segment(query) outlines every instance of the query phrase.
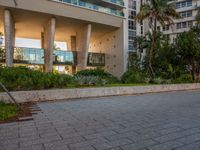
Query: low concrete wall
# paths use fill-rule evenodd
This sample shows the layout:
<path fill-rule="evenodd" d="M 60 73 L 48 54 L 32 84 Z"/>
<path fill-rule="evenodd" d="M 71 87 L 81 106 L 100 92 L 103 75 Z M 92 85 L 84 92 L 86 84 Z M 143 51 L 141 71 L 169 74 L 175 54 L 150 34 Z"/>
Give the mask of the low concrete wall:
<path fill-rule="evenodd" d="M 158 85 L 140 86 L 136 86 L 116 87 L 112 87 L 92 88 L 87 88 L 67 89 L 57 89 L 47 90 L 29 91 L 25 91 L 11 92 L 11 93 L 16 99 L 19 102 L 42 101 L 62 100 L 73 99 L 81 98 L 98 97 L 110 96 L 119 95 L 126 95 L 139 94 L 148 93 L 161 92 L 174 91 L 189 90 L 193 90 L 200 89 L 200 83 L 195 83 L 197 84 L 182 84 L 162 85 Z M 9 96 L 5 93 L 0 93 L 0 100 L 7 101 L 9 101 Z"/>

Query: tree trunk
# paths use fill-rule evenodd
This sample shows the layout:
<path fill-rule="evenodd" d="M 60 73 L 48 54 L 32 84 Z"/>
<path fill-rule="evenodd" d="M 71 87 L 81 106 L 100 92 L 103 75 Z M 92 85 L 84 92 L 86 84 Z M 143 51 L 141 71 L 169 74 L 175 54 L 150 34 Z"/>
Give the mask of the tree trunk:
<path fill-rule="evenodd" d="M 153 51 L 155 47 L 156 38 L 157 26 L 157 21 L 156 16 L 154 19 L 152 31 L 152 39 L 151 48 L 149 49 L 149 53 L 148 64 L 150 73 L 152 78 L 156 77 L 155 76 L 154 71 L 152 65 L 153 58 L 152 60 L 153 56 Z"/>

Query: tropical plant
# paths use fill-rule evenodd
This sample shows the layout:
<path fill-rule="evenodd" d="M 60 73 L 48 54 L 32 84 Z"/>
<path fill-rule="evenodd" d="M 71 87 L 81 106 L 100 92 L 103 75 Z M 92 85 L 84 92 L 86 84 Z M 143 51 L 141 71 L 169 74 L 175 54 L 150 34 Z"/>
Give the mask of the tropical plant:
<path fill-rule="evenodd" d="M 103 82 L 107 84 L 112 84 L 121 82 L 116 77 L 100 68 L 95 68 L 97 69 L 88 69 L 77 72 L 74 76 L 75 79 L 78 75 L 81 79 L 82 78 L 85 76 L 86 77 L 96 77 L 102 79 Z M 104 80 L 106 81 L 103 81 Z"/>
<path fill-rule="evenodd" d="M 142 71 L 142 62 L 140 58 L 139 58 L 137 53 L 133 52 L 129 52 L 128 59 L 128 68 L 129 72 L 131 70 L 140 70 L 141 69 Z"/>
<path fill-rule="evenodd" d="M 179 16 L 179 15 L 176 11 L 174 5 L 168 4 L 168 0 L 150 0 L 150 1 L 144 4 L 142 4 L 140 11 L 137 15 L 136 18 L 137 21 L 140 22 L 146 19 L 150 19 L 150 25 L 149 25 L 151 29 L 152 39 L 150 48 L 147 49 L 148 61 L 148 68 L 151 75 L 151 77 L 155 78 L 154 77 L 154 71 L 152 65 L 153 52 L 155 48 L 156 41 L 157 27 L 157 23 L 159 22 L 162 26 L 167 25 L 171 25 L 175 22 L 173 22 L 173 18 L 178 18 Z"/>
<path fill-rule="evenodd" d="M 200 34 L 200 28 L 198 27 L 194 27 L 196 28 L 192 28 L 190 31 L 181 33 L 177 38 L 175 42 L 175 48 L 177 51 L 177 53 L 180 58 L 180 59 L 183 63 L 183 64 L 187 70 L 191 71 L 191 74 L 194 81 L 196 78 L 197 72 L 199 72 L 200 60 L 200 39 L 198 35 Z"/>
<path fill-rule="evenodd" d="M 77 86 L 92 86 L 97 85 L 95 86 L 101 85 L 105 85 L 107 83 L 106 79 L 103 79 L 98 76 L 90 76 L 76 75 L 75 77 L 74 75 L 74 79 L 73 77 L 74 81 L 79 85 Z"/>
<path fill-rule="evenodd" d="M 144 50 L 144 49 L 148 47 L 148 43 L 146 38 L 143 36 L 136 36 L 134 40 L 135 44 L 136 42 L 137 53 L 139 56 L 140 61 L 142 61 L 142 54 Z"/>
<path fill-rule="evenodd" d="M 121 79 L 122 83 L 128 84 L 143 83 L 147 83 L 149 82 L 148 77 L 145 73 L 139 70 L 130 70 L 126 72 L 122 75 Z"/>

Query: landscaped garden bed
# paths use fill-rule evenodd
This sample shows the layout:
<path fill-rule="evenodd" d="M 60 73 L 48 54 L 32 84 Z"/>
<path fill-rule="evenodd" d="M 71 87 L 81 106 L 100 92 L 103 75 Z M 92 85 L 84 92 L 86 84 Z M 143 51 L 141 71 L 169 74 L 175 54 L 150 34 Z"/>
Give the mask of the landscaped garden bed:
<path fill-rule="evenodd" d="M 0 102 L 0 124 L 2 123 L 6 123 L 15 121 L 19 121 L 30 120 L 33 112 L 35 112 L 31 110 L 31 107 L 35 105 L 31 102 L 27 103 L 24 103 L 20 104 L 20 108 L 22 109 L 19 109 L 15 104 Z"/>
<path fill-rule="evenodd" d="M 147 73 L 137 70 L 130 70 L 124 73 L 124 74 L 120 79 L 108 73 L 101 69 L 85 70 L 78 72 L 72 76 L 64 74 L 50 73 L 46 73 L 39 71 L 23 67 L 15 67 L 11 68 L 3 67 L 0 70 L 0 82 L 2 82 L 9 91 L 25 91 L 34 90 L 55 89 L 74 88 L 97 87 L 106 87 L 129 86 L 141 86 L 148 85 L 163 84 L 186 83 L 194 83 L 199 81 L 193 81 L 190 74 L 183 74 L 174 78 L 169 79 L 165 79 L 160 77 L 156 77 L 153 79 L 150 78 Z M 1 88 L 0 91 L 3 92 Z"/>

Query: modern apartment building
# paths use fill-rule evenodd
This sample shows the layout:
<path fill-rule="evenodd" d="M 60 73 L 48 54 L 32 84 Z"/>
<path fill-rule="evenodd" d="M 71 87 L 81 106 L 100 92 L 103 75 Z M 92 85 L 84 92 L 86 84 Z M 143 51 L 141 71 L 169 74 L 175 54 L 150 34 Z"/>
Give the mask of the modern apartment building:
<path fill-rule="evenodd" d="M 149 0 L 0 0 L 0 32 L 4 40 L 3 48 L 4 52 L 0 52 L 0 61 L 1 65 L 14 66 L 23 65 L 43 70 L 49 72 L 56 70 L 59 72 L 72 74 L 79 70 L 97 67 L 101 67 L 116 76 L 121 76 L 127 67 L 127 60 L 129 52 L 136 52 L 136 44 L 134 40 L 136 36 L 144 35 L 148 30 L 148 20 L 144 21 L 140 23 L 136 22 L 134 18 L 140 10 L 141 3 L 144 3 Z M 168 25 L 164 26 L 158 26 L 158 29 L 173 39 L 179 33 L 189 30 L 192 25 L 195 25 L 195 18 L 200 2 L 199 0 L 175 0 L 170 2 L 175 4 L 177 11 L 183 17 L 174 21 L 175 23 L 172 28 Z M 20 44 L 16 44 L 16 38 L 30 39 L 39 41 L 39 47 L 31 43 L 27 46 L 20 46 Z M 55 41 L 65 43 L 66 48 L 58 49 L 54 46 Z"/>
<path fill-rule="evenodd" d="M 133 18 L 138 10 L 139 10 L 136 5 L 139 4 L 136 0 L 57 0 L 0 0 L 0 32 L 3 34 L 5 51 L 5 55 L 1 53 L 0 59 L 1 64 L 9 66 L 25 65 L 31 67 L 36 67 L 50 73 L 54 68 L 61 72 L 71 73 L 88 68 L 98 67 L 98 66 L 102 67 L 107 71 L 119 77 L 126 70 L 128 51 L 134 51 L 133 38 L 137 33 L 136 27 L 136 23 Z M 16 39 L 18 38 L 40 40 L 40 48 L 34 48 L 34 45 L 24 47 L 16 46 Z M 54 41 L 65 42 L 68 48 L 59 50 L 54 47 Z"/>
<path fill-rule="evenodd" d="M 185 31 L 188 31 L 191 27 L 195 25 L 196 23 L 195 19 L 199 8 L 200 6 L 200 0 L 172 0 L 174 1 L 169 2 L 174 4 L 176 8 L 176 11 L 180 14 L 181 18 L 179 19 L 174 20 L 174 26 L 173 24 L 171 28 L 169 25 L 167 25 L 163 27 L 158 27 L 163 33 L 170 36 L 172 41 L 176 36 L 176 35 Z"/>

